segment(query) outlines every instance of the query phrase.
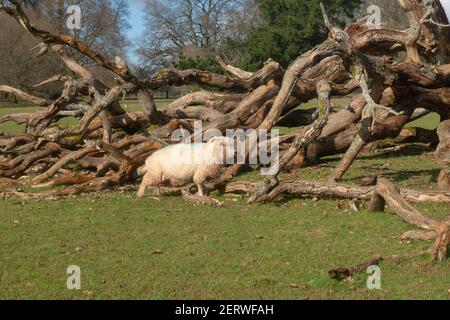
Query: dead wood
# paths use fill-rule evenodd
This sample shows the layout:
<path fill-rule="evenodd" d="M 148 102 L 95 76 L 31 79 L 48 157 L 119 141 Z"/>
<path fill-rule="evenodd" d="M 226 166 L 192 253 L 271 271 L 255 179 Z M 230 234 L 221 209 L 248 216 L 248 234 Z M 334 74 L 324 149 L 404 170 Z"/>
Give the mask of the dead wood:
<path fill-rule="evenodd" d="M 414 254 L 390 255 L 389 256 L 377 255 L 367 262 L 355 266 L 345 267 L 330 270 L 329 275 L 331 279 L 340 280 L 345 280 L 350 278 L 357 273 L 364 272 L 371 266 L 377 265 L 383 261 L 390 261 L 399 262 L 418 257 L 430 254 L 430 251 L 424 251 Z"/>
<path fill-rule="evenodd" d="M 284 182 L 275 188 L 268 194 L 260 197 L 257 202 L 263 203 L 273 201 L 282 195 L 301 196 L 330 197 L 366 200 L 371 200 L 374 191 L 377 187 L 361 187 L 342 184 L 307 181 L 297 181 L 293 182 Z M 450 203 L 450 192 L 430 192 L 405 189 L 400 190 L 401 197 L 407 201 L 416 202 L 441 202 Z M 261 188 L 262 182 L 255 183 L 239 181 L 227 184 L 226 188 L 227 192 L 234 193 L 239 192 L 250 193 Z"/>
<path fill-rule="evenodd" d="M 401 237 L 402 240 L 422 240 L 420 241 L 435 240 L 436 238 L 436 234 L 434 231 L 430 231 L 412 230 L 414 231 L 409 231 L 403 234 Z"/>
<path fill-rule="evenodd" d="M 448 216 L 436 227 L 436 231 L 437 237 L 433 249 L 433 256 L 436 261 L 443 262 L 447 257 L 447 252 L 450 245 L 450 216 Z"/>
<path fill-rule="evenodd" d="M 31 184 L 39 184 L 57 174 L 60 169 L 67 164 L 71 162 L 79 159 L 92 153 L 97 150 L 95 146 L 89 146 L 82 149 L 77 150 L 68 154 L 62 158 L 46 172 L 36 177 L 31 180 Z"/>
<path fill-rule="evenodd" d="M 361 271 L 366 271 L 370 266 L 374 265 L 378 265 L 379 262 L 383 260 L 383 256 L 379 255 L 378 255 L 374 257 L 368 262 L 364 263 L 354 266 L 335 269 L 330 270 L 329 273 L 330 278 L 338 280 L 343 280 L 351 277 L 356 273 L 363 272 Z"/>
<path fill-rule="evenodd" d="M 189 203 L 192 203 L 198 205 L 208 205 L 214 207 L 222 207 L 223 203 L 219 201 L 208 196 L 201 196 L 193 194 L 192 195 L 189 191 L 183 190 L 182 191 L 182 195 L 185 201 Z"/>
<path fill-rule="evenodd" d="M 434 158 L 441 168 L 440 174 L 438 178 L 438 185 L 439 189 L 444 190 L 450 190 L 450 120 L 446 120 L 448 121 L 443 121 L 438 129 L 439 144 L 436 150 Z"/>
<path fill-rule="evenodd" d="M 49 105 L 53 102 L 52 101 L 42 98 L 34 96 L 33 96 L 18 89 L 5 85 L 0 85 L 0 92 L 11 93 L 15 95 L 19 99 L 28 102 L 32 103 L 39 106 L 45 106 Z"/>
<path fill-rule="evenodd" d="M 253 76 L 253 73 L 245 71 L 239 68 L 235 67 L 231 65 L 226 64 L 223 60 L 218 54 L 215 58 L 216 61 L 223 69 L 236 76 L 239 78 L 249 78 Z"/>
<path fill-rule="evenodd" d="M 207 85 L 213 87 L 240 92 L 248 92 L 278 77 L 282 74 L 282 68 L 278 63 L 272 60 L 268 60 L 262 69 L 253 74 L 251 78 L 234 78 L 202 71 L 196 70 L 175 71 L 171 70 L 161 70 L 151 78 L 142 81 L 142 85 L 147 88 L 154 90 L 168 86 L 179 86 L 193 84 Z"/>
<path fill-rule="evenodd" d="M 398 215 L 406 222 L 414 225 L 426 230 L 433 230 L 437 227 L 437 222 L 424 216 L 418 211 L 406 202 L 395 185 L 390 182 L 386 179 L 380 178 L 376 188 L 376 192 L 379 196 L 383 197 L 387 205 Z"/>

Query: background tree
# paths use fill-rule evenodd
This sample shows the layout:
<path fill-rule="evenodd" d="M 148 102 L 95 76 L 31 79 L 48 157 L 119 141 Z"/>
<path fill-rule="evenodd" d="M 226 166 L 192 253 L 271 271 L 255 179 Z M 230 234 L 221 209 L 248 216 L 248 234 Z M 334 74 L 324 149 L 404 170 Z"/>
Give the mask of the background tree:
<path fill-rule="evenodd" d="M 287 67 L 291 61 L 297 57 L 301 52 L 305 52 L 324 40 L 327 35 L 327 31 L 323 24 L 321 16 L 320 5 L 321 1 L 325 4 L 330 13 L 333 13 L 334 21 L 343 21 L 345 17 L 349 17 L 353 16 L 355 10 L 360 4 L 360 0 L 256 0 L 257 4 L 261 14 L 261 24 L 251 30 L 248 41 L 244 43 L 246 53 L 242 65 L 250 70 L 255 70 L 261 66 L 264 61 L 270 57 L 284 66 Z"/>
<path fill-rule="evenodd" d="M 29 9 L 27 12 L 38 27 L 60 33 L 70 33 L 86 43 L 91 47 L 97 50 L 101 50 L 107 57 L 112 58 L 118 55 L 123 56 L 129 43 L 125 33 L 128 26 L 128 0 L 70 0 L 44 0 L 42 1 L 26 1 L 34 10 Z M 1 15 L 0 20 L 1 27 L 0 32 L 0 82 L 31 92 L 37 92 L 32 86 L 54 75 L 64 73 L 65 69 L 60 60 L 50 53 L 37 59 L 31 49 L 39 43 L 7 16 Z M 68 30 L 66 23 L 68 17 L 67 7 L 74 4 L 80 5 L 82 14 L 81 30 Z M 40 94 L 51 95 L 58 90 L 58 85 L 39 88 Z M 77 60 L 82 64 L 88 67 L 93 64 L 82 55 L 76 52 L 72 51 Z"/>
<path fill-rule="evenodd" d="M 213 58 L 218 52 L 222 54 L 228 51 L 223 49 L 228 39 L 241 40 L 246 40 L 250 29 L 256 24 L 259 18 L 258 10 L 254 0 L 171 0 L 167 1 L 157 0 L 151 0 L 146 3 L 146 29 L 144 33 L 141 46 L 138 50 L 144 64 L 156 69 L 174 64 L 181 68 L 196 68 L 214 71 L 219 71 Z"/>
<path fill-rule="evenodd" d="M 30 92 L 36 92 L 32 86 L 52 76 L 63 73 L 65 69 L 52 52 L 47 55 L 37 58 L 32 51 L 32 48 L 39 43 L 14 21 L 5 15 L 0 15 L 0 22 L 1 27 L 0 32 L 0 83 L 11 86 Z M 39 94 L 48 97 L 59 91 L 59 86 L 54 84 L 52 85 L 43 87 L 39 89 Z"/>

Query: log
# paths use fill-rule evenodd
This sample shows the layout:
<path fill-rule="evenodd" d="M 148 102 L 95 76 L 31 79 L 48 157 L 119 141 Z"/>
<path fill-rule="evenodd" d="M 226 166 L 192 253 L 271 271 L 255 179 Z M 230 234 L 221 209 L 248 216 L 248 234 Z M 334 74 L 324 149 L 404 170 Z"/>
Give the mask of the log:
<path fill-rule="evenodd" d="M 208 196 L 201 196 L 192 194 L 188 191 L 184 190 L 182 190 L 182 194 L 183 198 L 186 202 L 191 203 L 198 205 L 208 205 L 214 207 L 222 207 L 223 203 L 219 201 Z"/>
<path fill-rule="evenodd" d="M 438 185 L 439 189 L 445 191 L 450 190 L 450 119 L 441 123 L 438 129 L 439 144 L 437 148 L 435 153 L 434 158 L 441 168 L 440 174 L 438 178 Z"/>
<path fill-rule="evenodd" d="M 47 143 L 44 149 L 35 151 L 26 156 L 21 157 L 21 161 L 16 161 L 20 163 L 14 165 L 11 169 L 5 170 L 0 170 L 0 176 L 10 178 L 16 178 L 22 174 L 26 170 L 37 161 L 46 158 L 59 152 L 61 149 L 59 145 L 54 143 Z"/>
<path fill-rule="evenodd" d="M 386 91 L 380 79 L 377 79 L 371 91 L 369 88 L 365 74 L 365 69 L 362 67 L 357 76 L 359 80 L 362 91 L 362 95 L 366 103 L 364 108 L 361 113 L 361 128 L 337 167 L 334 171 L 330 178 L 330 182 L 339 182 L 365 145 L 372 139 L 371 135 L 376 135 L 372 132 L 375 126 L 377 119 L 377 115 L 376 113 L 377 109 L 390 110 L 385 105 L 377 104 L 377 101 L 390 94 L 390 91 Z M 381 133 L 386 135 L 386 129 Z"/>
<path fill-rule="evenodd" d="M 341 180 L 344 175 L 350 167 L 357 156 L 366 144 L 366 141 L 358 134 L 355 138 L 347 151 L 338 166 L 335 170 L 328 181 L 332 182 L 337 182 Z"/>
<path fill-rule="evenodd" d="M 436 261 L 443 262 L 447 257 L 447 252 L 450 245 L 450 216 L 448 216 L 436 227 L 436 231 L 437 237 L 433 249 L 433 256 Z"/>
<path fill-rule="evenodd" d="M 95 179 L 95 175 L 78 175 L 68 174 L 70 175 L 60 176 L 62 177 L 57 177 L 53 179 L 47 183 L 30 186 L 33 188 L 52 188 L 60 186 L 64 186 L 75 185 L 83 184 L 92 180 Z"/>
<path fill-rule="evenodd" d="M 279 88 L 275 81 L 270 81 L 270 82 L 259 87 L 251 93 L 231 112 L 224 115 L 211 123 L 195 136 L 189 138 L 196 141 L 207 131 L 213 129 L 223 131 L 227 129 L 236 127 L 243 123 L 268 101 L 277 95 Z"/>
<path fill-rule="evenodd" d="M 0 146 L 4 146 L 2 152 L 7 153 L 20 145 L 30 143 L 34 141 L 34 137 L 30 135 L 26 134 L 18 134 L 20 135 L 4 137 L 4 139 L 0 139 Z"/>
<path fill-rule="evenodd" d="M 49 100 L 44 98 L 34 96 L 27 93 L 18 89 L 5 85 L 0 85 L 0 92 L 10 93 L 15 95 L 15 96 L 21 100 L 40 106 L 47 106 L 53 103 Z"/>
<path fill-rule="evenodd" d="M 345 280 L 352 277 L 356 273 L 362 272 L 367 270 L 370 266 L 374 265 L 378 265 L 382 261 L 402 261 L 413 258 L 419 257 L 425 255 L 427 255 L 431 252 L 427 251 L 423 251 L 415 254 L 389 255 L 391 256 L 375 255 L 370 261 L 355 266 L 339 268 L 330 270 L 329 273 L 330 278 L 340 281 L 341 280 Z"/>
<path fill-rule="evenodd" d="M 83 139 L 87 131 L 90 124 L 102 111 L 107 109 L 111 104 L 117 100 L 117 98 L 121 93 L 129 91 L 135 88 L 133 84 L 125 84 L 113 87 L 102 99 L 97 101 L 86 113 L 80 121 L 79 125 L 75 128 L 63 130 L 53 135 L 49 136 L 50 140 L 56 142 L 63 138 L 72 137 L 76 136 L 72 141 L 68 142 L 73 145 L 76 144 Z"/>
<path fill-rule="evenodd" d="M 246 94 L 238 93 L 223 93 L 203 91 L 198 91 L 186 95 L 176 100 L 163 109 L 162 112 L 166 114 L 176 114 L 178 110 L 183 109 L 187 107 L 194 106 L 203 106 L 214 110 L 219 112 L 223 114 L 228 113 L 235 109 L 238 104 L 242 101 Z"/>
<path fill-rule="evenodd" d="M 144 80 L 141 83 L 143 87 L 153 90 L 156 90 L 162 87 L 173 86 L 178 86 L 194 84 L 206 85 L 237 92 L 246 92 L 251 91 L 258 87 L 265 84 L 271 80 L 280 77 L 283 71 L 281 66 L 277 62 L 270 60 L 265 63 L 263 68 L 255 73 L 249 78 L 234 78 L 208 72 L 196 70 L 186 70 L 182 71 L 166 70 L 161 70 L 152 77 Z"/>
<path fill-rule="evenodd" d="M 175 109 L 176 110 L 170 109 L 166 109 L 161 112 L 165 115 L 170 118 L 185 119 L 193 119 L 200 120 L 206 123 L 215 121 L 220 118 L 224 116 L 224 114 L 218 111 L 211 109 L 207 107 L 197 106 L 189 106 L 191 107 L 186 107 Z"/>
<path fill-rule="evenodd" d="M 375 190 L 374 190 L 369 204 L 368 206 L 368 210 L 372 212 L 377 212 L 384 211 L 386 203 L 385 199 Z"/>
<path fill-rule="evenodd" d="M 356 273 L 363 272 L 361 271 L 366 271 L 370 266 L 374 265 L 378 265 L 379 262 L 383 260 L 383 256 L 379 255 L 378 255 L 374 257 L 369 261 L 355 266 L 333 269 L 329 271 L 329 275 L 331 279 L 339 280 L 343 280 L 351 277 Z"/>
<path fill-rule="evenodd" d="M 289 67 L 284 76 L 282 84 L 277 97 L 271 110 L 259 128 L 269 130 L 277 123 L 285 107 L 288 102 L 293 91 L 303 73 L 318 61 L 328 57 L 332 56 L 337 52 L 339 52 L 339 48 L 336 47 L 334 41 L 327 41 L 308 52 L 304 54 L 295 60 L 293 64 Z"/>
<path fill-rule="evenodd" d="M 60 169 L 64 166 L 71 162 L 79 159 L 92 153 L 96 150 L 96 146 L 89 146 L 82 149 L 77 150 L 70 153 L 63 157 L 54 165 L 46 172 L 36 177 L 31 180 L 31 184 L 39 184 L 57 174 Z"/>
<path fill-rule="evenodd" d="M 76 101 L 76 98 L 79 92 L 87 86 L 87 83 L 83 80 L 68 80 L 65 84 L 62 92 L 59 98 L 47 107 L 41 110 L 40 110 L 28 119 L 28 130 L 30 134 L 32 128 L 35 134 L 38 134 L 52 123 L 61 111 L 68 105 Z"/>
<path fill-rule="evenodd" d="M 417 226 L 423 229 L 428 230 L 433 230 L 437 227 L 437 222 L 432 219 L 428 218 L 424 216 L 418 211 L 406 202 L 400 194 L 399 190 L 395 186 L 395 185 L 386 179 L 380 178 L 376 188 L 376 192 L 382 197 L 383 197 L 389 207 L 406 222 Z"/>
<path fill-rule="evenodd" d="M 436 232 L 432 231 L 424 231 L 418 230 L 414 230 L 412 231 L 411 231 L 404 233 L 401 237 L 402 240 L 419 240 L 423 241 L 434 240 L 436 239 Z"/>
<path fill-rule="evenodd" d="M 13 189 L 17 188 L 18 184 L 16 180 L 12 179 L 4 178 L 0 178 L 0 191 L 10 190 Z"/>
<path fill-rule="evenodd" d="M 263 203 L 272 201 L 282 195 L 303 196 L 309 196 L 330 197 L 365 200 L 371 200 L 373 193 L 377 187 L 361 187 L 342 184 L 310 181 L 299 181 L 293 182 L 285 181 L 266 195 L 259 198 L 257 202 Z M 422 203 L 423 202 L 450 203 L 450 192 L 430 192 L 405 189 L 400 189 L 400 196 L 407 201 Z M 257 190 L 262 187 L 260 182 L 255 183 L 240 181 L 227 184 L 224 190 L 229 190 L 232 194 L 240 191 L 246 193 Z"/>
<path fill-rule="evenodd" d="M 253 76 L 253 73 L 245 71 L 239 68 L 235 67 L 231 65 L 226 64 L 223 60 L 219 55 L 216 55 L 215 59 L 216 61 L 223 69 L 236 76 L 239 78 L 249 78 Z"/>

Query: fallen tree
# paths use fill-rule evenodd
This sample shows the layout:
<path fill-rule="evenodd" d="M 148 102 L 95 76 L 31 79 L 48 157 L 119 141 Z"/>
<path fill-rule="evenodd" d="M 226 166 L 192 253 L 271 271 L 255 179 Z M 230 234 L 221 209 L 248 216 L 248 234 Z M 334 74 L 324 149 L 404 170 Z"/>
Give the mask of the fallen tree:
<path fill-rule="evenodd" d="M 228 129 L 254 129 L 258 132 L 269 131 L 278 125 L 298 128 L 280 137 L 280 162 L 278 168 L 261 184 L 231 181 L 246 167 L 238 164 L 228 167 L 222 176 L 210 185 L 210 190 L 251 193 L 250 202 L 272 201 L 282 194 L 345 197 L 371 200 L 370 208 L 381 210 L 387 201 L 404 220 L 411 215 L 420 216 L 406 201 L 449 201 L 450 59 L 448 22 L 441 6 L 435 1 L 398 0 L 408 14 L 410 28 L 406 30 L 369 29 L 365 18 L 342 29 L 334 26 L 322 5 L 325 24 L 329 30 L 329 38 L 311 50 L 301 55 L 285 70 L 275 61 L 269 59 L 259 71 L 252 73 L 227 64 L 218 56 L 217 61 L 228 74 L 222 75 L 196 70 L 161 70 L 151 77 L 138 78 L 122 58 L 111 60 L 70 35 L 52 33 L 33 26 L 20 0 L 0 1 L 0 13 L 11 17 L 40 43 L 39 56 L 52 50 L 70 70 L 71 75 L 57 75 L 36 85 L 41 87 L 56 81 L 63 83 L 63 90 L 56 100 L 47 100 L 8 86 L 0 85 L 0 92 L 13 93 L 21 99 L 41 107 L 38 112 L 6 115 L 0 118 L 0 123 L 10 121 L 26 125 L 25 133 L 19 134 L 0 133 L 0 189 L 9 194 L 25 196 L 19 189 L 59 186 L 67 187 L 29 197 L 60 197 L 86 192 L 94 192 L 129 184 L 136 185 L 145 172 L 143 163 L 156 150 L 176 142 L 171 140 L 172 133 L 182 127 L 193 140 L 210 128 L 224 133 Z M 380 178 L 376 187 L 359 188 L 337 184 L 364 147 L 389 139 L 397 139 L 406 124 L 431 112 L 439 113 L 442 121 L 438 134 L 440 142 L 434 157 L 442 169 L 439 182 L 442 193 L 405 190 L 399 191 Z M 290 183 L 282 182 L 277 178 L 285 171 L 317 162 L 320 157 L 342 153 L 344 156 L 327 183 L 300 181 Z M 166 86 L 180 86 L 194 84 L 214 89 L 195 92 L 178 99 L 162 110 L 157 109 L 151 91 Z M 436 235 L 435 257 L 441 260 L 448 245 L 448 222 L 438 223 L 424 218 L 419 222 L 407 221 Z M 108 87 L 74 59 L 74 50 L 115 75 L 116 84 Z M 131 93 L 136 94 L 142 108 L 142 112 L 126 112 L 119 100 Z M 79 121 L 74 128 L 61 128 L 58 123 L 64 117 L 76 117 Z M 299 110 L 298 105 L 319 97 L 317 109 Z M 195 198 L 184 190 L 184 198 L 189 201 L 219 205 L 216 201 Z M 333 97 L 348 97 L 352 101 L 346 106 L 333 106 Z M 195 120 L 203 122 L 203 129 L 200 133 L 193 130 Z"/>

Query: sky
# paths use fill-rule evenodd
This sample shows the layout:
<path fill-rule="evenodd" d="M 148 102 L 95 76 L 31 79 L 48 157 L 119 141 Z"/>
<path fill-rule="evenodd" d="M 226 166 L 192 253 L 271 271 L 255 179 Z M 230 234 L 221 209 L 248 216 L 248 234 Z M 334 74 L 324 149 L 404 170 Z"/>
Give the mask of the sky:
<path fill-rule="evenodd" d="M 144 0 L 129 0 L 130 4 L 130 16 L 129 21 L 131 28 L 127 31 L 127 35 L 130 40 L 133 44 L 136 43 L 138 37 L 143 33 L 144 29 Z M 138 63 L 138 58 L 131 49 L 128 53 L 128 58 L 129 62 L 134 63 Z"/>

